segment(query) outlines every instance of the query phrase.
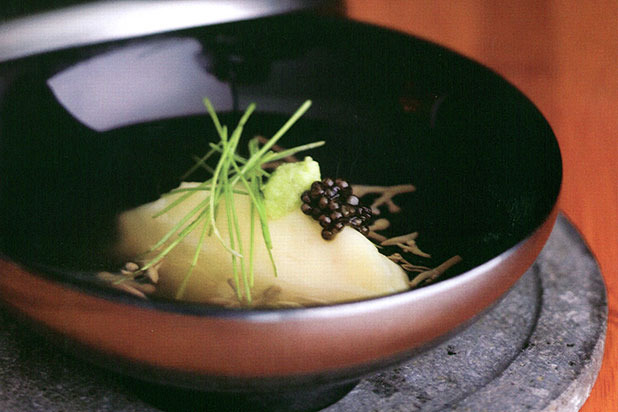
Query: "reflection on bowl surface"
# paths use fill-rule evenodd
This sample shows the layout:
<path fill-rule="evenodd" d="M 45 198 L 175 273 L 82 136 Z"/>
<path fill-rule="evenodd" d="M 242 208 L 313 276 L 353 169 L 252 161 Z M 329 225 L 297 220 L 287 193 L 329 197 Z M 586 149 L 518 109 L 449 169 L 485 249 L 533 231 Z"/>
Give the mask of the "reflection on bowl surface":
<path fill-rule="evenodd" d="M 113 360 L 118 370 L 165 383 L 209 390 L 261 391 L 328 382 L 349 383 L 363 374 L 403 358 L 473 318 L 502 295 L 533 261 L 552 228 L 561 179 L 560 153 L 552 131 L 536 108 L 509 84 L 481 66 L 437 46 L 398 33 L 332 18 L 295 15 L 216 26 L 113 44 L 57 52 L 9 63 L 2 68 L 6 80 L 0 115 L 0 245 L 4 258 L 0 280 L 0 296 L 9 307 L 95 359 Z M 109 250 L 117 239 L 116 220 L 118 213 L 155 199 L 178 184 L 178 177 L 192 165 L 191 154 L 204 153 L 215 137 L 201 103 L 207 95 L 230 124 L 251 101 L 259 107 L 243 135 L 271 135 L 304 99 L 313 99 L 313 108 L 286 134 L 286 147 L 324 139 L 327 145 L 310 153 L 321 164 L 323 176 L 342 176 L 354 183 L 374 185 L 413 184 L 418 190 L 398 199 L 403 212 L 392 216 L 392 234 L 419 231 L 423 249 L 430 250 L 436 262 L 460 254 L 463 260 L 446 280 L 414 291 L 358 302 L 304 309 L 243 311 L 155 300 L 145 301 L 102 288 L 92 281 L 93 273 L 120 264 Z"/>

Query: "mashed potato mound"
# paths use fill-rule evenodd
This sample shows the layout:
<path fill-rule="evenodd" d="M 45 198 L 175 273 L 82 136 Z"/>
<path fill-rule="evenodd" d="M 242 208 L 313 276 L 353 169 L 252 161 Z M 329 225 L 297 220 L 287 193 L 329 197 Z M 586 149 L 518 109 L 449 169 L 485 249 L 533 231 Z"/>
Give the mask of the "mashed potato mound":
<path fill-rule="evenodd" d="M 323 304 L 355 300 L 390 294 L 408 289 L 408 277 L 400 267 L 381 254 L 367 238 L 353 229 L 346 227 L 333 240 L 327 241 L 321 237 L 321 227 L 310 217 L 305 215 L 297 208 L 268 222 L 273 246 L 272 252 L 278 273 L 276 278 L 263 240 L 259 220 L 255 217 L 254 285 L 251 289 L 253 306 L 287 306 Z M 181 218 L 198 204 L 209 192 L 197 193 L 166 213 L 156 218 L 152 217 L 175 200 L 180 194 L 169 194 L 155 201 L 125 212 L 119 218 L 120 240 L 118 251 L 129 259 L 142 253 L 162 238 Z M 240 302 L 234 289 L 232 258 L 230 252 L 223 247 L 215 236 L 206 236 L 197 264 L 187 285 L 183 300 L 237 306 Z M 184 238 L 163 260 L 159 269 L 159 282 L 156 293 L 164 297 L 173 298 L 186 275 L 197 246 L 201 232 L 198 228 Z M 244 252 L 248 256 L 250 232 L 250 201 L 247 195 L 235 194 L 234 202 L 240 225 Z M 223 199 L 218 209 L 217 226 L 225 242 L 229 243 L 226 210 Z M 182 183 L 181 188 L 195 187 L 199 183 Z"/>

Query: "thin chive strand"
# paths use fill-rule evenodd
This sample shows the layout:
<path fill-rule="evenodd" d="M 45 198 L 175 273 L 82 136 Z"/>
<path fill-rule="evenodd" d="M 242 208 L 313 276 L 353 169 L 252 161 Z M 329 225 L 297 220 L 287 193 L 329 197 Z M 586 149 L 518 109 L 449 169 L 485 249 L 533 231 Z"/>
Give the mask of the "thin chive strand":
<path fill-rule="evenodd" d="M 189 191 L 176 199 L 171 203 L 160 211 L 153 215 L 153 218 L 156 218 L 166 213 L 186 200 L 198 191 L 201 190 L 205 190 L 210 184 L 211 182 L 210 179 L 201 183 L 195 187 L 193 191 Z"/>
<path fill-rule="evenodd" d="M 237 221 L 235 213 L 233 193 L 229 181 L 230 166 L 234 163 L 233 159 L 243 126 L 239 124 L 233 132 L 229 141 L 224 142 L 224 150 L 220 161 L 222 166 L 221 169 L 221 184 L 225 201 L 225 205 L 230 249 L 234 250 L 238 247 L 238 252 L 241 258 L 237 260 L 236 256 L 232 255 L 233 276 L 236 288 L 237 296 L 242 301 L 242 290 L 241 281 L 238 272 L 238 268 L 240 265 L 240 270 L 244 285 L 246 290 L 246 276 L 244 272 L 244 260 L 242 257 L 242 240 L 240 237 L 240 232 L 236 227 Z M 250 292 L 245 291 L 245 295 L 248 302 L 252 301 L 251 300 Z"/>
<path fill-rule="evenodd" d="M 270 248 L 272 247 L 270 236 L 268 231 L 268 227 L 265 207 L 260 192 L 259 187 L 261 186 L 258 182 L 258 189 L 254 191 L 251 188 L 249 184 L 243 175 L 239 173 L 238 175 L 240 180 L 245 186 L 248 192 L 252 202 L 255 205 L 259 215 L 263 230 L 263 232 L 265 228 L 268 233 L 265 239 L 267 247 Z"/>
<path fill-rule="evenodd" d="M 263 163 L 266 163 L 279 160 L 294 155 L 299 152 L 308 150 L 323 146 L 325 144 L 324 140 L 315 142 L 299 146 L 279 152 L 270 152 L 273 154 L 264 156 Z"/>
<path fill-rule="evenodd" d="M 230 249 L 234 250 L 236 246 L 234 240 L 234 235 L 232 215 L 231 204 L 233 202 L 232 198 L 233 196 L 226 185 L 224 185 L 223 189 L 225 200 L 226 214 L 228 230 L 229 240 L 229 245 Z M 237 260 L 236 256 L 232 254 L 232 265 L 233 277 L 236 291 L 238 299 L 242 301 L 242 294 L 239 275 L 238 273 Z"/>
<path fill-rule="evenodd" d="M 188 282 L 190 279 L 196 266 L 208 228 L 208 221 L 204 213 L 203 225 L 195 252 L 189 269 L 182 281 L 175 295 L 176 299 L 182 299 L 184 295 Z"/>
<path fill-rule="evenodd" d="M 247 189 L 252 201 L 252 205 L 255 205 L 256 210 L 257 210 L 261 226 L 262 236 L 273 268 L 274 276 L 277 278 L 278 274 L 272 251 L 272 242 L 268 225 L 265 207 L 260 193 L 261 181 L 260 176 L 254 176 L 256 180 L 256 186 L 255 191 L 251 190 L 249 184 L 242 174 L 239 173 L 240 179 Z"/>
<path fill-rule="evenodd" d="M 279 139 L 293 126 L 296 122 L 310 107 L 312 103 L 310 100 L 306 100 L 295 112 L 286 122 L 265 144 L 260 150 L 261 154 L 265 153 L 267 151 L 276 144 Z"/>
<path fill-rule="evenodd" d="M 201 159 L 203 158 L 199 158 L 196 156 L 192 156 L 193 161 L 194 159 L 195 164 L 192 168 L 187 171 L 181 178 L 182 179 L 179 180 L 184 181 L 192 174 L 198 169 L 201 168 L 211 174 L 214 172 L 214 168 L 213 168 L 204 162 L 206 161 Z"/>
<path fill-rule="evenodd" d="M 311 101 L 307 99 L 296 111 L 288 120 L 266 143 L 263 147 L 259 149 L 254 156 L 249 159 L 242 169 L 244 173 L 254 167 L 268 150 L 277 143 L 277 142 L 292 126 L 309 108 L 311 105 Z"/>
<path fill-rule="evenodd" d="M 205 205 L 202 209 L 201 213 L 186 227 L 181 231 L 178 234 L 179 237 L 184 237 L 186 236 L 194 230 L 194 226 L 192 224 L 198 221 L 208 217 L 209 205 Z"/>
<path fill-rule="evenodd" d="M 255 203 L 258 214 L 260 220 L 262 236 L 264 242 L 273 268 L 274 276 L 277 277 L 278 275 L 277 269 L 272 252 L 273 245 L 271 239 L 270 232 L 268 224 L 267 219 L 266 209 L 264 205 L 263 200 L 258 192 L 257 199 L 260 199 Z M 261 187 L 261 183 L 258 182 L 258 187 Z"/>
<path fill-rule="evenodd" d="M 256 182 L 253 186 L 241 175 L 241 181 L 245 187 L 251 199 L 250 208 L 250 246 L 249 267 L 250 265 L 249 274 L 249 283 L 252 288 L 254 281 L 253 261 L 254 245 L 254 215 L 255 211 L 259 206 L 261 200 L 261 196 L 259 190 L 259 186 Z M 263 226 L 265 223 L 260 216 L 260 222 Z M 258 177 L 254 176 L 251 178 L 253 182 Z M 234 168 L 238 169 L 237 165 L 233 163 Z"/>
<path fill-rule="evenodd" d="M 153 266 L 159 262 L 174 248 L 183 240 L 185 236 L 179 236 L 162 251 L 143 266 L 140 269 L 142 272 Z M 191 229 L 192 231 L 199 222 L 199 220 L 191 223 Z"/>
<path fill-rule="evenodd" d="M 189 212 L 171 229 L 154 245 L 147 251 L 143 254 L 148 254 L 161 247 L 174 233 L 178 232 L 183 225 L 193 216 L 206 206 L 209 200 L 208 197 L 203 200 Z"/>
<path fill-rule="evenodd" d="M 254 285 L 254 262 L 253 260 L 254 256 L 255 228 L 254 229 L 255 223 L 255 206 L 252 201 L 250 204 L 250 229 L 249 252 L 249 260 L 248 264 L 249 282 L 251 289 Z M 250 183 L 253 184 L 253 178 Z"/>
<path fill-rule="evenodd" d="M 232 155 L 234 156 L 235 160 L 239 162 L 240 163 L 244 164 L 248 161 L 245 158 L 237 154 Z M 209 146 L 214 149 L 217 153 L 221 153 L 223 152 L 221 148 L 217 147 L 219 146 L 214 144 L 215 143 L 210 143 Z"/>
<path fill-rule="evenodd" d="M 227 159 L 229 155 L 230 146 L 227 141 L 227 128 L 223 125 L 222 143 L 223 141 L 225 149 L 218 164 L 212 179 L 211 185 L 210 212 L 211 229 L 221 244 L 231 253 L 235 256 L 242 257 L 233 247 L 226 245 L 216 225 L 215 219 L 216 207 L 215 200 L 218 196 L 217 195 L 221 190 L 221 185 L 216 184 L 219 180 L 222 170 L 227 163 Z"/>
<path fill-rule="evenodd" d="M 244 255 L 242 243 L 242 240 L 238 218 L 236 211 L 235 206 L 233 195 L 231 191 L 227 191 L 231 194 L 229 195 L 230 201 L 230 205 L 229 209 L 232 214 L 232 221 L 237 243 L 237 247 L 240 254 Z M 245 264 L 245 258 L 239 259 L 239 263 L 241 274 L 242 282 L 244 286 L 245 291 L 245 295 L 248 303 L 251 303 L 252 300 L 249 282 L 247 275 Z"/>
<path fill-rule="evenodd" d="M 233 186 L 229 184 L 229 170 L 234 169 L 238 170 L 238 167 L 233 156 L 228 156 L 225 170 L 226 172 L 223 178 L 224 188 L 226 191 L 226 201 L 228 216 L 231 212 L 233 229 L 235 232 L 237 247 L 240 254 L 244 256 L 240 227 L 236 211 L 234 198 L 232 190 Z M 242 133 L 243 127 L 256 105 L 251 105 L 247 110 L 233 133 L 229 143 L 230 147 L 230 153 L 235 153 L 238 144 Z M 252 300 L 250 287 L 245 264 L 244 257 L 239 260 L 241 276 L 245 291 L 246 300 L 250 304 Z M 228 230 L 231 236 L 232 227 L 228 226 Z"/>
<path fill-rule="evenodd" d="M 187 192 L 192 192 L 203 191 L 210 192 L 209 188 L 204 189 L 204 188 L 191 187 L 188 187 L 184 188 L 180 188 L 174 189 L 169 192 L 169 194 L 175 194 Z M 247 195 L 248 193 L 245 191 L 238 189 L 232 189 L 235 194 Z"/>
<path fill-rule="evenodd" d="M 259 149 L 259 138 L 255 137 L 255 138 L 249 140 L 248 145 L 249 153 L 249 157 L 253 157 L 257 152 Z"/>
<path fill-rule="evenodd" d="M 220 123 L 217 115 L 211 102 L 208 98 L 204 98 L 203 100 L 203 104 L 204 104 L 212 120 L 219 135 L 221 137 L 223 133 L 223 129 Z"/>
<path fill-rule="evenodd" d="M 182 176 L 180 180 L 182 181 L 184 180 L 192 174 L 200 167 L 202 167 L 207 166 L 205 162 L 213 155 L 217 152 L 214 148 L 211 148 L 205 155 L 200 158 L 196 157 L 194 157 L 196 164 L 193 166 Z"/>

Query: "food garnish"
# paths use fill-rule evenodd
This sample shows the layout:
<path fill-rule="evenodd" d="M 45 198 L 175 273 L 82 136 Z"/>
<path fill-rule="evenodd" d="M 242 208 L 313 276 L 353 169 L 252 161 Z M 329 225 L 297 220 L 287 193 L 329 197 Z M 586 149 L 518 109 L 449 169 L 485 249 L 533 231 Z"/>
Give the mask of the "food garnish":
<path fill-rule="evenodd" d="M 262 188 L 264 198 L 264 202 L 268 217 L 271 219 L 277 219 L 298 208 L 301 206 L 301 195 L 306 188 L 310 186 L 312 182 L 320 179 L 320 165 L 308 155 L 303 161 L 297 161 L 290 163 L 283 163 L 276 168 Z"/>
<path fill-rule="evenodd" d="M 314 181 L 309 190 L 304 191 L 301 196 L 302 204 L 301 209 L 304 214 L 312 216 L 323 228 L 321 234 L 325 240 L 330 240 L 346 226 L 350 226 L 366 236 L 369 232 L 368 226 L 373 215 L 369 207 L 361 206 L 358 197 L 353 194 L 353 190 L 347 181 L 340 179 L 325 178 L 320 181 Z"/>
<path fill-rule="evenodd" d="M 308 109 L 312 102 L 306 101 L 269 140 L 259 136 L 248 141 L 246 158 L 238 151 L 243 129 L 255 108 L 254 103 L 249 106 L 232 132 L 221 124 L 209 99 L 203 100 L 219 138 L 218 143 L 209 143 L 210 149 L 183 177 L 179 187 L 165 194 L 158 200 L 122 213 L 119 217 L 119 253 L 132 259 L 119 273 L 100 272 L 99 278 L 117 288 L 143 298 L 150 295 L 229 306 L 256 307 L 295 307 L 355 300 L 395 293 L 431 283 L 462 258 L 455 256 L 435 268 L 410 263 L 402 254 L 414 255 L 426 260 L 431 257 L 416 246 L 417 233 L 388 238 L 379 233 L 391 224 L 379 216 L 383 205 L 393 214 L 401 210 L 392 199 L 397 195 L 414 191 L 413 185 L 379 186 L 353 186 L 342 178 L 321 178 L 319 164 L 310 157 L 298 162 L 294 155 L 302 151 L 322 146 L 322 141 L 285 149 L 276 143 Z M 202 182 L 183 181 L 199 169 L 205 169 L 212 177 Z M 361 197 L 375 194 L 370 208 L 361 204 Z"/>
<path fill-rule="evenodd" d="M 208 196 L 188 213 L 149 250 L 143 254 L 148 255 L 155 251 L 160 251 L 135 272 L 135 277 L 162 261 L 187 235 L 195 230 L 200 230 L 200 236 L 188 271 L 176 294 L 177 299 L 183 298 L 187 282 L 190 278 L 199 258 L 204 238 L 213 234 L 230 253 L 233 265 L 233 278 L 239 300 L 244 298 L 251 303 L 251 288 L 254 276 L 253 257 L 255 234 L 253 229 L 250 234 L 249 250 L 244 250 L 234 202 L 234 192 L 248 196 L 251 201 L 251 209 L 250 218 L 252 222 L 257 217 L 261 225 L 262 239 L 267 248 L 275 275 L 278 271 L 271 252 L 272 248 L 263 193 L 263 178 L 270 176 L 263 168 L 264 164 L 274 162 L 302 151 L 322 146 L 324 142 L 320 141 L 299 146 L 280 152 L 270 150 L 293 125 L 311 107 L 311 101 L 305 101 L 289 119 L 262 147 L 256 138 L 249 141 L 248 146 L 249 157 L 245 158 L 237 153 L 238 147 L 244 126 L 255 109 L 255 104 L 250 104 L 234 129 L 230 134 L 227 126 L 222 126 L 210 100 L 205 97 L 204 104 L 212 120 L 220 140 L 217 144 L 211 143 L 210 148 L 183 177 L 187 177 L 201 167 L 212 172 L 212 177 L 195 187 L 178 189 L 170 193 L 186 192 L 154 216 L 155 218 L 165 214 L 199 192 L 207 192 Z M 215 222 L 222 199 L 226 209 L 229 243 L 224 242 Z M 219 158 L 214 168 L 207 165 L 206 161 L 217 154 Z"/>

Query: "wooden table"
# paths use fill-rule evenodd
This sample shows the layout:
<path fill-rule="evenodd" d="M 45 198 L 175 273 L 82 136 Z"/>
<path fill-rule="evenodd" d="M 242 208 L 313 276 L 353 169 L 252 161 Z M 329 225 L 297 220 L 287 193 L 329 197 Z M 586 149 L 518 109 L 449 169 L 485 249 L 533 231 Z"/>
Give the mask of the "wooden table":
<path fill-rule="evenodd" d="M 539 108 L 548 120 L 557 136 L 563 156 L 564 176 L 560 207 L 580 231 L 599 262 L 607 285 L 609 301 L 609 320 L 603 365 L 590 397 L 581 411 L 618 411 L 618 374 L 615 367 L 618 358 L 618 1 L 528 0 L 499 1 L 475 0 L 456 2 L 449 0 L 346 0 L 347 14 L 352 18 L 410 33 L 448 47 L 492 68 L 522 90 Z"/>

